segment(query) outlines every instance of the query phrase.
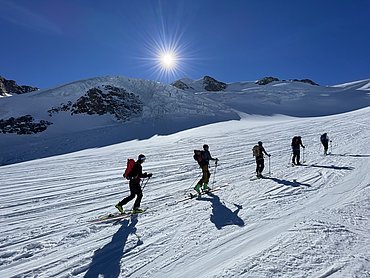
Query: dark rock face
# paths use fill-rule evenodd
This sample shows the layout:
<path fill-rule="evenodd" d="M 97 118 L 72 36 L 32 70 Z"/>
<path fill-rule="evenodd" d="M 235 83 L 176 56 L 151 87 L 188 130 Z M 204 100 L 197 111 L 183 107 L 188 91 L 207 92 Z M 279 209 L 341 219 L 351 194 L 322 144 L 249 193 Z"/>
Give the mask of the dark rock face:
<path fill-rule="evenodd" d="M 45 131 L 49 125 L 53 123 L 43 120 L 39 122 L 34 122 L 34 118 L 30 115 L 27 115 L 16 118 L 12 117 L 6 120 L 1 119 L 0 122 L 0 132 L 5 133 L 15 133 L 21 135 L 29 134 L 33 134 Z"/>
<path fill-rule="evenodd" d="M 127 121 L 134 117 L 142 114 L 143 108 L 143 104 L 139 98 L 139 97 L 132 93 L 127 92 L 125 89 L 107 85 L 103 86 L 103 90 L 99 88 L 93 88 L 87 91 L 85 95 L 79 98 L 75 103 L 69 102 L 66 104 L 62 104 L 58 107 L 48 110 L 50 116 L 61 111 L 70 111 L 72 116 L 74 114 L 103 115 L 108 113 L 114 115 L 117 120 L 123 121 Z"/>
<path fill-rule="evenodd" d="M 21 94 L 30 92 L 38 90 L 38 88 L 29 86 L 21 85 L 23 86 L 17 85 L 17 83 L 13 80 L 8 80 L 0 76 L 0 94 L 1 96 L 5 96 L 7 94 Z"/>
<path fill-rule="evenodd" d="M 210 91 L 221 91 L 227 88 L 227 84 L 222 82 L 218 81 L 215 79 L 209 76 L 204 76 L 203 81 L 203 85 L 205 90 Z"/>
<path fill-rule="evenodd" d="M 255 82 L 256 84 L 261 85 L 266 85 L 270 83 L 275 81 L 279 81 L 279 79 L 274 77 L 265 77 Z"/>
<path fill-rule="evenodd" d="M 306 83 L 309 84 L 319 86 L 318 84 L 313 81 L 309 79 L 305 79 L 297 80 L 299 79 L 294 79 L 293 81 Z"/>
<path fill-rule="evenodd" d="M 190 89 L 195 89 L 193 88 L 182 81 L 180 80 L 176 80 L 178 81 L 173 82 L 171 85 L 179 89 L 183 90 Z"/>

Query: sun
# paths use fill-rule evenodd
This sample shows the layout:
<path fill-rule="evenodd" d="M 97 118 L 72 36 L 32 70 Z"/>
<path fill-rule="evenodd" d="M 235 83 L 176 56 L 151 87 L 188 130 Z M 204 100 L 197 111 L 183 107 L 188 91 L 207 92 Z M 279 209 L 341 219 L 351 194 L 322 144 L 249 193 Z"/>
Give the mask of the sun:
<path fill-rule="evenodd" d="M 141 61 L 137 64 L 158 82 L 169 83 L 180 78 L 188 77 L 190 71 L 194 71 L 193 67 L 197 60 L 199 61 L 197 48 L 193 46 L 193 41 L 188 41 L 185 37 L 185 32 L 182 25 L 173 25 L 167 26 L 164 19 L 158 24 L 154 24 L 146 36 L 141 39 L 141 46 L 137 49 L 142 53 L 134 57 Z"/>
<path fill-rule="evenodd" d="M 172 52 L 168 52 L 160 54 L 159 60 L 161 67 L 165 70 L 173 70 L 176 66 L 176 54 Z"/>

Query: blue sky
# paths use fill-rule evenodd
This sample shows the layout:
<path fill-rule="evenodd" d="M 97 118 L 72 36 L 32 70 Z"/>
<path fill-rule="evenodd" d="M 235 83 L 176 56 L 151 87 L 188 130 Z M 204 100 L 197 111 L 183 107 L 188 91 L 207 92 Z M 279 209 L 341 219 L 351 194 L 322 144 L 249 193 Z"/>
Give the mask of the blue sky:
<path fill-rule="evenodd" d="M 197 79 L 209 75 L 223 82 L 253 81 L 266 76 L 274 76 L 280 79 L 309 78 L 322 85 L 331 85 L 370 78 L 370 1 L 366 0 L 221 0 L 98 0 L 0 0 L 0 49 L 1 53 L 0 75 L 26 85 L 49 88 L 77 80 L 99 76 L 116 75 L 154 80 L 168 83 L 183 77 Z M 163 68 L 157 58 L 161 49 L 167 51 L 171 49 L 176 55 L 176 66 L 170 70 Z"/>

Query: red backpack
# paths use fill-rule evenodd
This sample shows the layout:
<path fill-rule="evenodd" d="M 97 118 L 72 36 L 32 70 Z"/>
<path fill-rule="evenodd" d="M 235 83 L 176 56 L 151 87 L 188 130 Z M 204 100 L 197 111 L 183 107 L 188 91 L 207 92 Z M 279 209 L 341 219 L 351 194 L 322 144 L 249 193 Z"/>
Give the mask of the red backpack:
<path fill-rule="evenodd" d="M 130 179 L 130 174 L 135 164 L 135 160 L 133 159 L 129 159 L 128 158 L 127 163 L 126 169 L 123 175 L 123 177 L 127 178 L 125 179 Z"/>

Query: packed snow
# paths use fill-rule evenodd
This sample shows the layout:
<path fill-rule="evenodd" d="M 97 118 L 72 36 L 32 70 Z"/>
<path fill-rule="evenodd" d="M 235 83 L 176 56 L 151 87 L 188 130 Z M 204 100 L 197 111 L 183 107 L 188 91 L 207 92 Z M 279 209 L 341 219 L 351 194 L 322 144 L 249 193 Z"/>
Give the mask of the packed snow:
<path fill-rule="evenodd" d="M 39 137 L 46 147 L 34 140 L 37 148 L 30 147 L 34 154 L 21 156 L 23 162 L 0 166 L 0 197 L 1 222 L 0 229 L 0 277 L 207 277 L 370 277 L 370 197 L 369 97 L 365 91 L 356 90 L 360 95 L 345 96 L 337 90 L 346 91 L 345 87 L 312 89 L 320 92 L 310 98 L 312 102 L 325 91 L 337 106 L 325 115 L 324 108 L 311 107 L 313 116 L 307 117 L 286 113 L 292 103 L 281 98 L 281 112 L 268 113 L 268 109 L 261 108 L 261 113 L 248 113 L 248 108 L 253 108 L 253 103 L 239 102 L 241 110 L 231 104 L 244 100 L 243 91 L 232 91 L 228 99 L 223 93 L 198 93 L 209 105 L 231 107 L 240 118 L 191 127 L 174 133 L 158 135 L 147 133 L 139 139 L 109 145 L 105 144 L 70 153 L 62 143 L 79 144 L 84 139 L 91 142 L 103 131 L 112 134 L 109 127 L 62 135 L 66 141 L 59 140 L 62 155 L 54 155 L 51 149 L 47 156 L 47 146 L 54 146 L 48 136 L 28 136 L 28 139 Z M 145 213 L 115 221 L 100 223 L 91 222 L 102 216 L 116 212 L 114 205 L 129 194 L 128 183 L 122 176 L 127 158 L 136 158 L 141 152 L 148 158 L 143 165 L 143 171 L 154 173 L 145 186 L 142 207 L 149 208 Z M 194 149 L 201 149 L 204 143 L 209 145 L 212 156 L 219 159 L 217 168 L 211 163 L 211 187 L 220 189 L 196 199 L 184 200 L 199 178 L 201 171 L 192 156 Z M 254 179 L 255 164 L 251 148 L 260 140 L 271 157 L 265 159 L 265 179 Z M 305 166 L 290 166 L 290 141 L 294 135 L 300 135 L 306 147 L 302 153 Z M 8 143 L 8 150 L 0 151 L 10 162 L 11 154 L 20 154 L 16 136 L 2 135 L 2 144 Z M 273 88 L 284 91 L 284 85 L 273 84 L 260 92 L 268 108 L 273 106 Z M 326 131 L 332 141 L 328 155 L 324 156 L 319 136 Z M 293 102 L 305 110 L 305 98 L 294 98 Z M 328 91 L 339 92 L 339 99 Z M 361 98 L 365 108 L 357 107 Z M 171 115 L 174 126 L 177 118 Z M 130 210 L 133 201 L 125 207 Z M 217 96 L 223 100 L 216 104 Z M 39 156 L 44 158 L 30 159 Z"/>

